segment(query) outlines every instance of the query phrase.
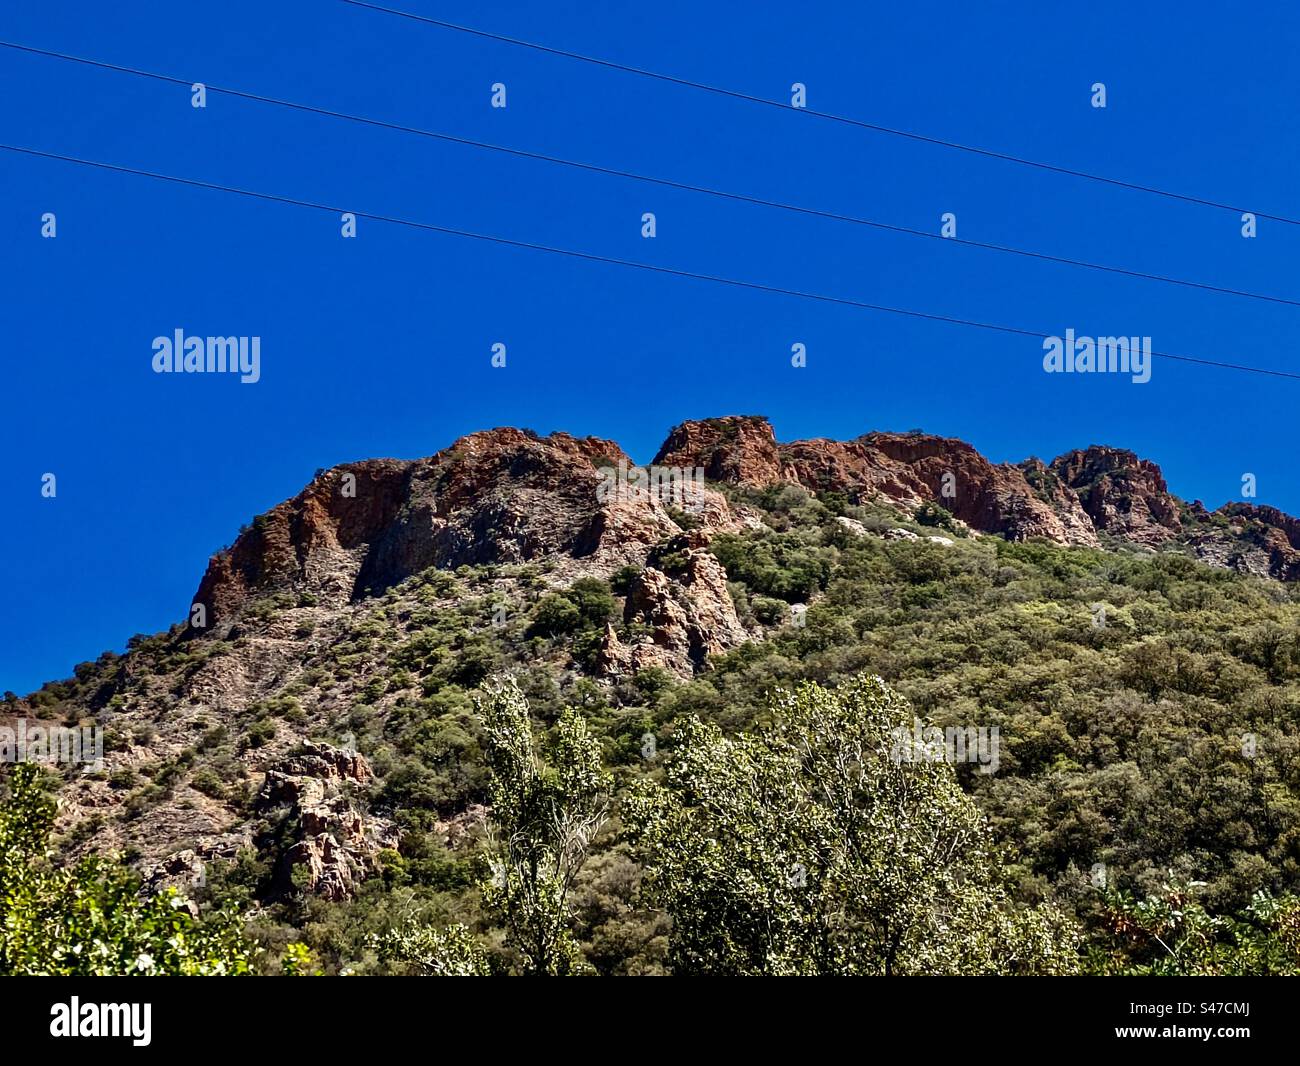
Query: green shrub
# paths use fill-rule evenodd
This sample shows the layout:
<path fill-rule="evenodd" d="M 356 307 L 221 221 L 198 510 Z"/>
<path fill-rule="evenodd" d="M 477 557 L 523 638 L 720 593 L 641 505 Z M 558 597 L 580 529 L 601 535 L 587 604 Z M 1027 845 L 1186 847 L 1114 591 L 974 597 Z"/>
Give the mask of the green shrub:
<path fill-rule="evenodd" d="M 577 580 L 566 590 L 565 595 L 578 610 L 583 625 L 600 627 L 613 615 L 616 604 L 609 584 L 599 578 L 585 577 Z"/>
<path fill-rule="evenodd" d="M 540 599 L 532 614 L 532 621 L 528 631 L 529 635 L 552 637 L 570 633 L 578 629 L 583 621 L 582 613 L 572 600 L 565 596 L 555 593 L 548 593 Z"/>

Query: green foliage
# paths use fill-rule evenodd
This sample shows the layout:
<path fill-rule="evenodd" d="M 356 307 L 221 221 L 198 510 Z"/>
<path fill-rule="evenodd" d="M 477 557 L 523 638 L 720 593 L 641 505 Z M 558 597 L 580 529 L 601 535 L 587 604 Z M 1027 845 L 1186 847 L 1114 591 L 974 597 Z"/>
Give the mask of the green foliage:
<path fill-rule="evenodd" d="M 581 611 L 569 597 L 555 593 L 548 593 L 540 599 L 532 614 L 532 621 L 529 631 L 530 635 L 552 637 L 570 633 L 576 630 L 581 626 L 583 619 Z"/>
<path fill-rule="evenodd" d="M 241 746 L 248 748 L 259 748 L 270 742 L 276 736 L 277 726 L 274 720 L 264 717 L 256 720 L 247 726 L 241 738 Z"/>
<path fill-rule="evenodd" d="M 610 782 L 602 767 L 599 744 L 590 736 L 584 719 L 568 710 L 559 721 L 545 761 L 539 756 L 534 740 L 527 701 L 512 678 L 490 685 L 478 705 L 485 733 L 484 750 L 491 777 L 491 879 L 483 885 L 484 903 L 506 930 L 506 945 L 521 953 L 525 974 L 562 975 L 582 972 L 585 966 L 571 933 L 568 897 L 594 836 L 605 820 Z"/>
<path fill-rule="evenodd" d="M 710 547 L 733 580 L 743 581 L 751 591 L 790 602 L 801 602 L 811 597 L 826 585 L 831 573 L 834 549 L 813 544 L 804 534 L 765 534 L 759 537 L 730 534 L 719 535 L 712 540 Z"/>
<path fill-rule="evenodd" d="M 470 930 L 462 924 L 455 924 L 439 929 L 411 921 L 402 928 L 375 938 L 374 944 L 382 961 L 403 963 L 422 976 L 489 976 L 491 972 L 488 957 Z"/>
<path fill-rule="evenodd" d="M 632 585 L 636 578 L 640 575 L 642 568 L 637 566 L 625 565 L 617 570 L 610 580 L 611 591 L 616 595 L 625 596 L 629 593 Z"/>
<path fill-rule="evenodd" d="M 580 578 L 561 593 L 552 592 L 543 596 L 534 608 L 528 634 L 533 636 L 558 637 L 584 630 L 600 628 L 613 615 L 616 603 L 609 583 L 597 578 Z"/>
<path fill-rule="evenodd" d="M 834 691 L 808 684 L 774 703 L 775 724 L 760 735 L 727 738 L 715 727 L 691 719 L 681 731 L 666 787 L 646 781 L 638 785 L 623 814 L 645 859 L 649 890 L 671 915 L 670 961 L 676 974 L 831 974 L 1066 973 L 1075 967 L 1074 928 L 1051 908 L 1021 908 L 1012 903 L 998 874 L 996 859 L 975 805 L 961 792 L 950 767 L 942 763 L 901 764 L 893 758 L 895 728 L 910 728 L 910 708 L 877 679 L 861 677 Z"/>
<path fill-rule="evenodd" d="M 1102 920 L 1109 936 L 1090 951 L 1089 965 L 1092 972 L 1104 974 L 1178 976 L 1300 976 L 1300 896 L 1292 895 L 1276 898 L 1260 891 L 1240 915 L 1212 915 L 1194 896 L 1194 886 L 1180 887 L 1165 886 L 1158 894 L 1140 900 L 1125 892 L 1109 892 L 1104 899 Z"/>
<path fill-rule="evenodd" d="M 790 612 L 790 608 L 784 601 L 762 596 L 754 596 L 751 601 L 751 608 L 756 619 L 765 625 L 780 625 L 788 619 Z"/>
<path fill-rule="evenodd" d="M 959 540 L 951 546 L 857 536 L 840 547 L 823 595 L 811 601 L 804 628 L 784 626 L 715 660 L 701 680 L 723 697 L 723 708 L 709 713 L 726 730 L 743 730 L 768 720 L 767 692 L 808 678 L 837 684 L 863 670 L 880 675 L 939 727 L 978 722 L 1001 727 L 1002 755 L 999 773 L 985 776 L 959 766 L 959 778 L 988 819 L 995 838 L 1016 852 L 1011 869 L 1018 898 L 1056 900 L 1092 928 L 1099 919 L 1081 872 L 1105 862 L 1114 883 L 1140 896 L 1152 895 L 1169 876 L 1207 882 L 1201 901 L 1212 914 L 1237 914 L 1259 890 L 1280 894 L 1300 888 L 1300 656 L 1300 609 L 1290 588 L 1212 569 L 1175 554 L 1141 556 L 986 538 Z M 738 558 L 771 536 L 746 533 L 734 550 Z M 1105 607 L 1105 625 L 1095 624 L 1098 603 Z"/>
<path fill-rule="evenodd" d="M 217 773 L 211 769 L 205 767 L 194 774 L 190 781 L 191 787 L 215 799 L 222 799 L 225 794 L 225 783 Z"/>
<path fill-rule="evenodd" d="M 584 625 L 599 627 L 614 613 L 615 601 L 609 584 L 601 579 L 588 577 L 577 579 L 564 594 L 577 608 Z"/>
<path fill-rule="evenodd" d="M 122 870 L 106 862 L 89 858 L 70 870 L 54 866 L 47 855 L 56 805 L 42 787 L 37 769 L 29 764 L 18 764 L 9 777 L 9 797 L 0 807 L 0 975 L 232 975 L 249 973 L 254 951 L 235 912 L 226 909 L 199 920 L 190 915 L 186 901 L 171 890 L 143 900 L 137 895 L 138 884 Z"/>
<path fill-rule="evenodd" d="M 508 677 L 486 685 L 477 705 L 484 733 L 483 750 L 490 777 L 489 878 L 480 885 L 485 908 L 505 931 L 505 948 L 518 954 L 523 974 L 561 976 L 590 972 L 572 930 L 574 919 L 569 898 L 593 838 L 605 821 L 611 781 L 602 766 L 599 744 L 591 737 L 585 721 L 571 710 L 562 714 L 542 756 L 535 739 L 528 702 L 515 679 Z M 385 958 L 405 960 L 423 973 L 486 974 L 488 959 L 467 928 L 459 924 L 438 929 L 416 922 L 392 933 L 380 941 Z"/>
<path fill-rule="evenodd" d="M 925 526 L 944 529 L 956 535 L 965 536 L 964 531 L 956 523 L 951 513 L 941 506 L 931 501 L 926 501 L 917 508 L 913 519 L 918 523 Z"/>
<path fill-rule="evenodd" d="M 321 971 L 313 970 L 314 962 L 312 955 L 308 948 L 300 943 L 290 943 L 286 948 L 280 962 L 281 976 L 319 976 Z"/>

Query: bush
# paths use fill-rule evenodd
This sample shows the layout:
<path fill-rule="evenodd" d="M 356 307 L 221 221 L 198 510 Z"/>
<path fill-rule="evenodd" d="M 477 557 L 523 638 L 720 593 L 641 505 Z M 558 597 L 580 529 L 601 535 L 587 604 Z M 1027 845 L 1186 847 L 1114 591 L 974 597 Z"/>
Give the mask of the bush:
<path fill-rule="evenodd" d="M 245 731 L 243 742 L 244 747 L 254 749 L 262 747 L 276 737 L 277 727 L 275 721 L 269 718 L 260 718 L 252 723 Z"/>
<path fill-rule="evenodd" d="M 190 784 L 196 790 L 212 798 L 220 800 L 225 796 L 225 785 L 219 776 L 212 769 L 204 768 L 197 771 L 191 779 Z"/>
<path fill-rule="evenodd" d="M 549 593 L 541 598 L 533 612 L 531 624 L 528 631 L 529 635 L 552 637 L 573 632 L 581 626 L 583 619 L 582 613 L 572 600 L 565 596 L 554 593 Z"/>
<path fill-rule="evenodd" d="M 765 625 L 779 625 L 785 621 L 790 610 L 789 605 L 780 600 L 762 596 L 755 596 L 752 601 L 752 610 L 755 617 Z"/>
<path fill-rule="evenodd" d="M 610 588 L 616 595 L 625 596 L 630 592 L 632 584 L 641 573 L 641 568 L 633 565 L 626 565 L 617 570 L 610 580 Z"/>
<path fill-rule="evenodd" d="M 941 528 L 960 535 L 965 535 L 956 524 L 952 514 L 946 509 L 932 501 L 925 501 L 916 511 L 914 517 L 916 522 L 922 525 L 937 528 Z"/>
<path fill-rule="evenodd" d="M 593 577 L 579 578 L 569 588 L 565 594 L 578 610 L 584 625 L 602 627 L 614 612 L 616 604 L 610 586 L 604 581 Z"/>
<path fill-rule="evenodd" d="M 806 601 L 826 585 L 830 577 L 835 549 L 807 543 L 801 534 L 781 534 L 753 535 L 722 534 L 714 538 L 709 546 L 726 570 L 730 579 L 743 581 L 752 591 L 791 603 Z"/>

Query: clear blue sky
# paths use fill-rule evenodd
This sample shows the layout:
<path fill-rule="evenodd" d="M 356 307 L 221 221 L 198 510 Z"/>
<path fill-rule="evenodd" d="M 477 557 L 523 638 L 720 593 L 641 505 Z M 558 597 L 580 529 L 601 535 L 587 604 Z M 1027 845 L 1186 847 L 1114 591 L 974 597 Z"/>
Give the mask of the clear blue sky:
<path fill-rule="evenodd" d="M 342 240 L 333 216 L 0 152 L 0 336 L 3 340 L 5 461 L 0 472 L 0 688 L 24 692 L 109 648 L 182 619 L 209 557 L 255 514 L 296 493 L 318 467 L 375 456 L 426 456 L 472 430 L 507 424 L 612 437 L 646 460 L 675 421 L 726 413 L 767 413 L 781 439 L 917 427 L 967 439 L 997 461 L 1096 443 L 1126 446 L 1161 463 L 1174 491 L 1214 507 L 1239 494 L 1243 472 L 1257 474 L 1260 500 L 1300 513 L 1293 442 L 1300 383 L 1158 362 L 1151 383 L 1043 374 L 1038 342 L 593 264 L 365 222 L 356 240 Z M 931 230 L 953 210 L 962 236 L 1299 298 L 1300 228 L 1262 221 L 1256 240 L 1241 239 L 1237 217 L 753 106 L 320 0 L 199 4 L 49 0 L 0 12 L 3 39 L 558 155 Z M 804 81 L 812 107 L 1291 216 L 1300 215 L 1300 140 L 1295 135 L 1300 21 L 1280 4 L 1182 5 L 1083 4 L 491 3 L 391 0 L 393 6 L 777 99 Z M 1300 310 L 1001 256 L 571 171 L 215 95 L 198 111 L 181 88 L 0 49 L 0 141 L 555 245 L 1056 333 L 1150 334 L 1157 348 L 1294 370 Z M 175 330 L 262 337 L 261 382 L 151 373 L 152 338 Z M 489 108 L 489 87 L 507 83 L 508 108 Z M 640 238 L 641 212 L 657 213 L 658 237 Z M 1108 108 L 1089 107 L 1092 82 L 1107 84 Z M 57 213 L 58 238 L 39 238 L 44 211 Z M 488 366 L 493 343 L 508 345 L 508 368 Z M 807 344 L 809 366 L 790 368 L 792 343 Z M 40 498 L 44 472 L 58 475 L 57 499 Z"/>

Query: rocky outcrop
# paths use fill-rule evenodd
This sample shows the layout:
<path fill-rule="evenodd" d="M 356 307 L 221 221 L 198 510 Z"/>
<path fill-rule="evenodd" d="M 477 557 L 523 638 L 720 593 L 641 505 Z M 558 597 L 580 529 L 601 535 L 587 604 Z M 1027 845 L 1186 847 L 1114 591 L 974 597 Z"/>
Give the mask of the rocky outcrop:
<path fill-rule="evenodd" d="M 1076 493 L 1064 484 L 1061 480 L 1047 465 L 1037 458 L 1031 458 L 1018 464 L 1018 468 L 1036 497 L 1048 506 L 1058 516 L 1065 534 L 1065 543 L 1094 547 L 1099 545 L 1096 528 Z"/>
<path fill-rule="evenodd" d="M 1154 463 L 1138 458 L 1132 451 L 1100 446 L 1065 453 L 1053 461 L 1050 468 L 1063 485 L 1073 492 L 1097 529 L 1139 545 L 1156 549 L 1176 537 L 1181 530 L 1178 501 L 1169 492 L 1160 470 Z"/>
<path fill-rule="evenodd" d="M 1094 532 L 1076 519 L 1065 520 L 1051 504 L 1039 498 L 1019 467 L 992 464 L 970 445 L 962 441 L 928 435 L 872 433 L 860 440 L 917 479 L 924 488 L 924 498 L 943 507 L 974 530 L 998 534 L 1015 541 L 1039 538 L 1065 544 L 1096 544 Z"/>
<path fill-rule="evenodd" d="M 517 563 L 563 555 L 583 558 L 591 570 L 610 569 L 634 559 L 637 552 L 675 528 L 663 511 L 647 507 L 630 514 L 618 499 L 598 500 L 599 467 L 629 462 L 625 454 L 612 442 L 557 433 L 545 438 L 510 428 L 469 435 L 421 465 L 394 523 L 374 544 L 358 577 L 358 594 L 381 589 L 429 567 L 453 568 L 462 564 Z"/>
<path fill-rule="evenodd" d="M 653 460 L 653 464 L 681 468 L 702 467 L 708 480 L 732 484 L 763 487 L 776 482 L 794 480 L 783 463 L 770 422 L 761 416 L 726 416 L 706 420 L 684 422 L 673 428 Z"/>
<path fill-rule="evenodd" d="M 571 573 L 608 574 L 625 565 L 643 563 L 650 547 L 679 530 L 662 501 L 652 495 L 600 491 L 602 471 L 632 464 L 613 442 L 558 433 L 545 437 L 515 429 L 498 429 L 469 435 L 431 458 L 413 461 L 379 460 L 342 466 L 320 473 L 299 495 L 258 517 L 229 548 L 214 556 L 195 596 L 203 626 L 191 624 L 190 636 L 227 632 L 246 601 L 281 590 L 310 594 L 319 602 L 335 606 L 379 592 L 430 567 L 565 560 Z M 707 529 L 733 529 L 745 524 L 716 492 L 704 490 L 694 502 Z"/>
<path fill-rule="evenodd" d="M 654 461 L 683 467 L 702 466 L 710 479 L 756 490 L 778 484 L 796 484 L 813 493 L 840 493 L 854 503 L 883 503 L 907 511 L 933 503 L 973 530 L 1016 540 L 1041 539 L 1060 544 L 1098 547 L 1101 536 L 1145 550 L 1184 549 L 1209 564 L 1288 581 L 1300 580 L 1300 521 L 1274 508 L 1232 503 L 1211 516 L 1200 503 L 1184 504 L 1170 492 L 1158 465 L 1127 450 L 1099 445 L 1071 451 L 1048 463 L 1032 458 L 1013 466 L 991 463 L 964 441 L 920 433 L 870 433 L 850 441 L 818 439 L 779 443 L 768 421 L 756 416 L 734 416 L 682 423 L 673 429 Z"/>
<path fill-rule="evenodd" d="M 1225 544 L 1225 537 L 1212 531 L 1201 534 L 1195 542 L 1199 557 L 1208 562 L 1289 582 L 1300 580 L 1300 520 L 1274 507 L 1235 502 L 1224 505 L 1215 513 L 1215 517 L 1227 519 L 1233 535 Z M 1226 554 L 1225 563 L 1219 560 Z"/>
<path fill-rule="evenodd" d="M 257 517 L 250 527 L 243 529 L 233 545 L 212 558 L 193 601 L 203 607 L 200 629 L 228 622 L 251 594 L 292 586 L 334 599 L 346 599 L 370 544 L 391 528 L 406 498 L 416 464 L 394 460 L 376 460 L 342 466 L 318 476 L 296 497 Z"/>
<path fill-rule="evenodd" d="M 346 784 L 365 786 L 373 777 L 368 761 L 361 755 L 328 745 L 307 741 L 302 748 L 268 770 L 254 807 L 263 816 L 283 810 L 279 824 L 291 834 L 293 842 L 282 854 L 276 874 L 279 892 L 304 891 L 334 901 L 351 899 L 363 878 L 374 869 L 375 858 L 380 849 L 397 845 L 397 832 L 388 822 L 363 816 L 343 790 Z"/>
<path fill-rule="evenodd" d="M 917 433 L 870 433 L 852 441 L 818 439 L 778 444 L 767 420 L 748 416 L 684 423 L 674 428 L 654 461 L 683 467 L 702 466 L 710 479 L 756 488 L 776 483 L 797 483 L 813 493 L 841 492 L 857 503 L 882 502 L 913 510 L 928 501 L 937 504 L 974 529 L 1018 540 L 1045 538 L 1059 543 L 1096 545 L 1096 534 L 1078 502 L 1064 493 L 1055 501 L 1042 499 L 1018 467 L 992 464 L 964 441 Z"/>
<path fill-rule="evenodd" d="M 631 674 L 650 666 L 660 666 L 687 677 L 703 666 L 710 655 L 720 654 L 753 636 L 740 622 L 727 587 L 727 573 L 708 548 L 709 534 L 697 529 L 674 539 L 654 552 L 651 563 L 633 580 L 626 599 L 624 621 L 650 627 L 650 641 L 631 645 L 623 644 L 612 626 L 607 626 L 597 658 L 597 672 L 614 677 Z"/>
<path fill-rule="evenodd" d="M 152 896 L 168 890 L 173 890 L 184 898 L 183 906 L 194 918 L 199 917 L 200 910 L 197 904 L 189 897 L 192 892 L 206 885 L 206 861 L 195 850 L 187 848 L 174 853 L 161 862 L 146 867 L 142 872 L 142 893 Z"/>

